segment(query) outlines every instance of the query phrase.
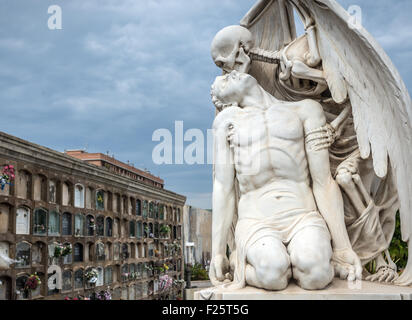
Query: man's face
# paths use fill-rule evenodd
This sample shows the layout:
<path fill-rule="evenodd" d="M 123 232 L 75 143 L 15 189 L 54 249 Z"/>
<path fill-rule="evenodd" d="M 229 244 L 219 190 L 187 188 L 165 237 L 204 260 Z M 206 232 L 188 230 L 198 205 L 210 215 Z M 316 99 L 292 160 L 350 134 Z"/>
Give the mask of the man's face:
<path fill-rule="evenodd" d="M 214 85 L 216 90 L 216 97 L 222 102 L 227 104 L 236 103 L 240 106 L 242 106 L 242 103 L 245 97 L 253 91 L 258 85 L 257 80 L 248 74 L 244 73 L 240 73 L 236 71 L 232 71 L 231 73 L 217 78 Z"/>

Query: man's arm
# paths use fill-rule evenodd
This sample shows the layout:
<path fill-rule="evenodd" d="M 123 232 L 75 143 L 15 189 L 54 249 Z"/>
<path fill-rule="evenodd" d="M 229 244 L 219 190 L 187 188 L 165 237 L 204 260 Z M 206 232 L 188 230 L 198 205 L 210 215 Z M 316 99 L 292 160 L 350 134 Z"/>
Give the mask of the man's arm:
<path fill-rule="evenodd" d="M 233 219 L 236 207 L 235 180 L 235 172 L 233 159 L 233 155 L 230 149 L 227 139 L 227 124 L 216 119 L 214 126 L 214 171 L 213 194 L 212 233 L 212 259 L 210 271 L 210 277 L 214 286 L 225 280 L 225 275 L 229 270 L 229 263 L 226 254 L 227 239 Z"/>
<path fill-rule="evenodd" d="M 353 251 L 346 228 L 344 217 L 344 207 L 342 195 L 339 186 L 333 178 L 331 174 L 329 154 L 329 142 L 323 132 L 316 130 L 326 126 L 327 122 L 321 105 L 315 101 L 309 100 L 304 100 L 300 110 L 303 118 L 305 137 L 305 146 L 309 168 L 312 180 L 312 187 L 314 196 L 319 210 L 326 222 L 331 234 L 334 252 L 334 260 L 338 265 L 336 269 L 345 278 L 349 275 L 348 279 L 353 280 L 354 276 L 361 279 L 362 268 L 358 257 Z"/>

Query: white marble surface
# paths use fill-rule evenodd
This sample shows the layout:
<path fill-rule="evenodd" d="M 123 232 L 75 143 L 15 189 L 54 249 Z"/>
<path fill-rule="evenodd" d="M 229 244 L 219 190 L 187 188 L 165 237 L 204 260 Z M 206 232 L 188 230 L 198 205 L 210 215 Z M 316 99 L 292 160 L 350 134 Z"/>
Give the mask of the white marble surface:
<path fill-rule="evenodd" d="M 309 291 L 301 288 L 292 282 L 287 289 L 280 291 L 269 291 L 250 287 L 246 287 L 242 289 L 222 292 L 217 288 L 210 300 L 412 300 L 412 288 L 408 287 L 402 287 L 365 281 L 361 281 L 361 288 L 348 288 L 348 281 L 334 279 L 333 283 L 324 290 Z M 194 300 L 204 300 L 198 290 L 194 296 Z"/>

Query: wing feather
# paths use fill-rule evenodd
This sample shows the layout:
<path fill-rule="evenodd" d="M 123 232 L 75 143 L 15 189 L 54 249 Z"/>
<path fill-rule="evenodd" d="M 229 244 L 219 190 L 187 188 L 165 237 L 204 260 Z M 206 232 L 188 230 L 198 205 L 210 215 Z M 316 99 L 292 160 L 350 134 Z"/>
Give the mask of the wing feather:
<path fill-rule="evenodd" d="M 404 241 L 410 241 L 412 230 L 412 131 L 411 127 L 412 119 L 412 103 L 406 87 L 394 65 L 381 47 L 363 27 L 351 28 L 348 23 L 350 16 L 335 0 L 301 0 L 310 10 L 316 22 L 318 43 L 326 79 L 331 90 L 333 99 L 339 103 L 348 96 L 351 102 L 355 127 L 362 158 L 367 158 L 372 155 L 374 169 L 378 177 L 384 177 L 388 171 L 388 163 L 392 166 L 394 176 L 400 202 L 401 225 L 402 237 Z M 412 258 L 398 283 L 401 284 L 412 284 Z M 412 248 L 410 253 L 412 257 Z"/>

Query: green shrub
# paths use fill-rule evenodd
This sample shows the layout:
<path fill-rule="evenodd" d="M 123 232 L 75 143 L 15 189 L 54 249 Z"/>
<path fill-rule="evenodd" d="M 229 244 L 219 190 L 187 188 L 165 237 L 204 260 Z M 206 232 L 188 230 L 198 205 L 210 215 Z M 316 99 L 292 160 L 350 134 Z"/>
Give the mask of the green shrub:
<path fill-rule="evenodd" d="M 397 266 L 398 272 L 402 272 L 406 266 L 408 258 L 408 248 L 407 243 L 402 241 L 400 221 L 400 216 L 399 211 L 396 215 L 396 221 L 395 230 L 392 241 L 389 248 L 389 252 L 392 260 Z M 376 272 L 376 262 L 372 261 L 365 266 L 368 271 L 372 274 Z"/>
<path fill-rule="evenodd" d="M 193 265 L 192 270 L 191 279 L 192 281 L 209 280 L 209 278 L 208 273 L 206 269 L 204 269 L 202 265 L 198 263 L 197 263 Z"/>
<path fill-rule="evenodd" d="M 400 216 L 399 211 L 396 216 L 396 226 L 394 236 L 390 245 L 389 250 L 392 260 L 396 263 L 398 270 L 398 271 L 402 271 L 406 266 L 408 258 L 408 250 L 407 243 L 403 242 L 402 240 L 400 222 Z"/>

